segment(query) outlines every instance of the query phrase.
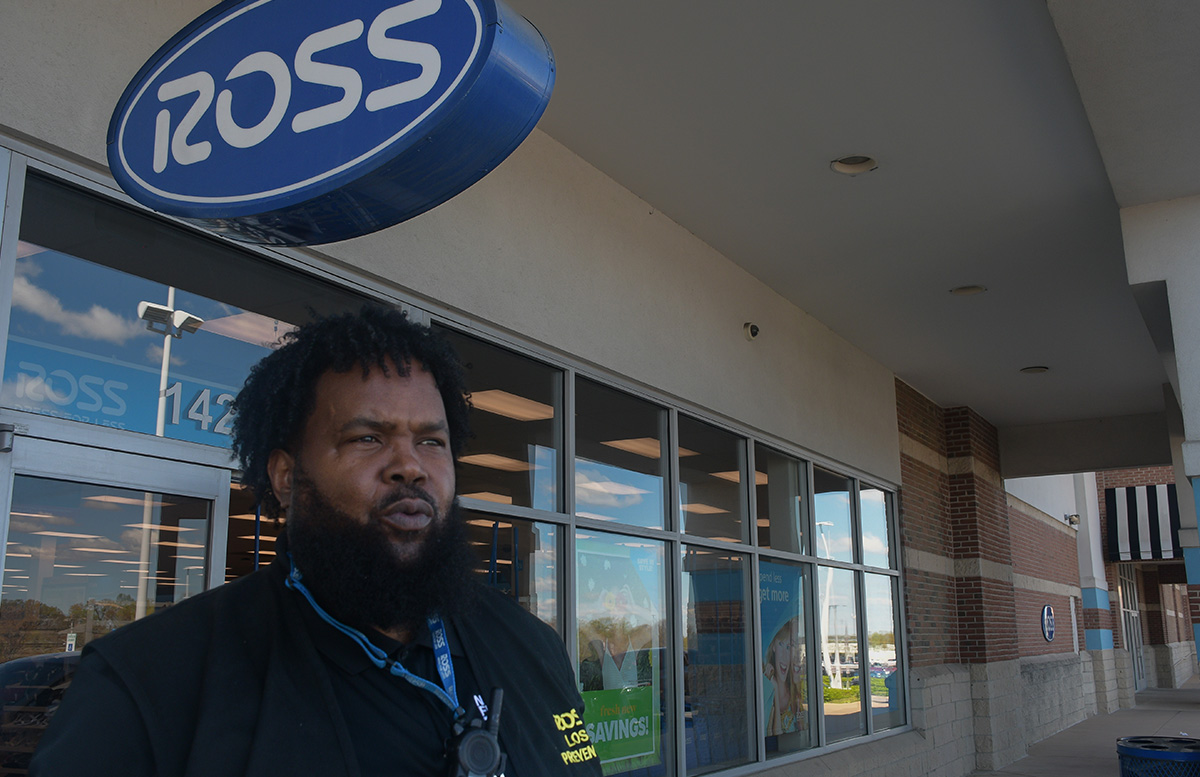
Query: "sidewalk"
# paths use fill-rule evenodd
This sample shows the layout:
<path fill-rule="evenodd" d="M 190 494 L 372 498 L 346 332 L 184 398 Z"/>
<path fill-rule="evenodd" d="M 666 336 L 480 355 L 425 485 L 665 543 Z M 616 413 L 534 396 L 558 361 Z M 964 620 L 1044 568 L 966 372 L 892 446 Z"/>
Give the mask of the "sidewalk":
<path fill-rule="evenodd" d="M 1194 676 L 1179 689 L 1150 689 L 1136 694 L 1134 708 L 1120 710 L 1111 714 L 1094 716 L 1030 747 L 1028 756 L 1000 770 L 974 772 L 972 777 L 1115 777 L 1121 773 L 1115 744 L 1119 737 L 1144 735 L 1200 737 L 1200 676 Z"/>

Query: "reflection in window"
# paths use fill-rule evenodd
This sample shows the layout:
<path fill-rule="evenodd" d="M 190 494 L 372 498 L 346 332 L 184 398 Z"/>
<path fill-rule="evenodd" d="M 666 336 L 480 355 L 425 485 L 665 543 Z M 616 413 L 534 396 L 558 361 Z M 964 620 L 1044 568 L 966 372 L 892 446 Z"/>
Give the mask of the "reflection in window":
<path fill-rule="evenodd" d="M 860 653 L 858 643 L 858 618 L 855 590 L 855 575 L 853 571 L 829 567 L 819 569 L 820 585 L 819 617 L 822 636 L 821 651 L 822 682 L 824 686 L 824 717 L 827 742 L 834 742 L 865 734 L 860 684 Z"/>
<path fill-rule="evenodd" d="M 757 499 L 757 529 L 758 543 L 761 547 L 793 552 L 806 552 L 803 513 L 804 509 L 803 486 L 805 468 L 800 461 L 755 444 L 755 480 Z"/>
<path fill-rule="evenodd" d="M 588 731 L 606 775 L 629 773 L 674 774 L 673 692 L 670 653 L 667 643 L 666 571 L 664 543 L 594 532 L 577 533 L 576 558 L 579 677 L 587 712 Z"/>
<path fill-rule="evenodd" d="M 665 435 L 666 411 L 645 401 L 581 378 L 576 383 L 576 422 L 575 513 L 581 516 L 620 522 L 643 527 L 664 528 L 666 463 L 663 453 Z"/>
<path fill-rule="evenodd" d="M 496 517 L 473 511 L 464 511 L 468 541 L 477 563 L 475 574 L 487 585 L 503 592 L 532 614 L 559 631 L 559 604 L 558 593 L 561 586 L 558 543 L 559 529 L 554 524 Z"/>
<path fill-rule="evenodd" d="M 745 464 L 745 441 L 733 434 L 680 414 L 678 422 L 679 444 L 679 485 L 681 529 L 691 535 L 737 542 L 748 542 L 745 514 L 748 497 L 743 487 Z"/>
<path fill-rule="evenodd" d="M 862 563 L 869 566 L 884 568 L 892 567 L 890 551 L 889 526 L 885 493 L 877 488 L 863 487 L 859 490 L 860 500 L 861 522 L 863 549 Z"/>
<path fill-rule="evenodd" d="M 896 619 L 896 578 L 873 574 L 865 574 L 866 619 L 869 666 L 871 709 L 874 732 L 896 727 L 902 724 L 904 719 L 903 688 L 897 662 L 896 635 L 898 631 Z"/>
<path fill-rule="evenodd" d="M 814 553 L 821 557 L 840 561 L 854 562 L 854 554 L 852 528 L 851 487 L 850 479 L 819 468 L 814 468 L 814 504 L 816 533 Z"/>
<path fill-rule="evenodd" d="M 753 757 L 750 674 L 752 665 L 748 624 L 749 565 L 743 556 L 684 546 L 682 583 L 684 630 L 684 701 L 688 724 L 684 734 L 688 774 L 699 774 L 750 761 Z"/>
<path fill-rule="evenodd" d="M 334 289 L 142 213 L 32 174 L 27 179 L 17 255 L 1 403 L 15 409 L 127 430 L 168 437 L 228 447 L 231 419 L 229 405 L 252 365 L 269 352 L 270 345 L 313 311 L 328 313 L 358 306 L 362 298 Z M 160 402 L 160 379 L 166 374 L 166 391 Z M 178 311 L 181 327 L 168 331 Z"/>
<path fill-rule="evenodd" d="M 808 589 L 808 566 L 762 560 L 760 564 L 759 584 L 763 678 L 763 714 L 766 751 L 769 756 L 779 755 L 811 747 L 816 744 L 810 705 L 811 658 L 806 627 L 805 599 Z"/>
<path fill-rule="evenodd" d="M 211 503 L 201 499 L 17 475 L 13 478 L 12 503 L 0 611 L 0 662 L 24 656 L 65 651 L 71 634 L 75 636 L 74 650 L 123 625 L 204 590 Z"/>
<path fill-rule="evenodd" d="M 561 422 L 561 372 L 519 355 L 447 329 L 441 329 L 455 347 L 466 370 L 472 405 L 472 436 L 460 461 L 458 480 L 460 496 L 551 511 L 558 510 L 558 456 Z"/>
<path fill-rule="evenodd" d="M 247 487 L 233 483 L 230 493 L 228 533 L 226 551 L 226 582 L 251 573 L 261 566 L 269 565 L 277 556 L 276 545 L 277 537 L 284 532 L 283 519 L 275 520 L 259 514 L 253 492 Z"/>

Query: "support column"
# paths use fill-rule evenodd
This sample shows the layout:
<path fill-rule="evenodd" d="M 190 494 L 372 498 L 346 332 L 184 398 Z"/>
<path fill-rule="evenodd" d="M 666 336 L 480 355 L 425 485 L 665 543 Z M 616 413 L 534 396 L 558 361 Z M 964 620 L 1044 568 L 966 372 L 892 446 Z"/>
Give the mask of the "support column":
<path fill-rule="evenodd" d="M 1081 517 L 1078 536 L 1077 549 L 1080 577 L 1084 646 L 1089 655 L 1095 691 L 1096 712 L 1103 714 L 1119 709 L 1119 700 L 1116 661 L 1114 649 L 1114 622 L 1104 559 L 1098 492 L 1095 472 L 1074 475 L 1076 502 Z"/>
<path fill-rule="evenodd" d="M 1013 569 L 1006 494 L 999 473 L 999 446 L 995 428 L 969 408 L 947 409 L 945 418 L 954 568 L 959 615 L 959 655 L 970 670 L 977 768 L 984 770 L 1000 769 L 1025 755 L 1025 749 Z"/>

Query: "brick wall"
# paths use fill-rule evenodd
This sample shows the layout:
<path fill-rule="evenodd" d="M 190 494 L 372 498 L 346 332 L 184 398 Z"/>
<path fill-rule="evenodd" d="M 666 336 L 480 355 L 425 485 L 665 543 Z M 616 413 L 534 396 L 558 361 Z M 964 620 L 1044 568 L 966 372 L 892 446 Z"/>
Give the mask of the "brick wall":
<path fill-rule="evenodd" d="M 906 560 L 905 599 L 910 661 L 913 668 L 959 663 L 957 599 L 951 554 L 953 540 L 950 517 L 948 476 L 945 463 L 946 448 L 944 411 L 902 382 L 896 381 L 898 421 L 902 442 L 901 463 L 902 487 L 898 496 L 902 548 Z"/>
<path fill-rule="evenodd" d="M 906 607 L 911 662 L 914 667 L 958 663 L 986 663 L 1072 651 L 1071 595 L 1079 596 L 1075 531 L 1026 505 L 1013 510 L 999 474 L 1000 455 L 996 428 L 971 408 L 941 408 L 899 380 L 896 384 L 898 422 L 901 438 L 900 528 L 905 561 Z M 1051 644 L 1042 637 L 1040 613 L 1045 603 L 1055 607 L 1057 636 Z M 1077 624 L 1081 640 L 1084 623 Z M 1200 610 L 1200 587 L 1195 602 Z"/>

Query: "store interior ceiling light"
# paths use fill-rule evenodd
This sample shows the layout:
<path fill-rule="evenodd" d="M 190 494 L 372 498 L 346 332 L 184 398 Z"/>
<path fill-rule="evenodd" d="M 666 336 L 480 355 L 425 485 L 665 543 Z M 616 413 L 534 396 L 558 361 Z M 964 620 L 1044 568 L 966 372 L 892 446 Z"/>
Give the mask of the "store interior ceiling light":
<path fill-rule="evenodd" d="M 75 547 L 68 549 L 75 552 L 99 553 L 110 554 L 132 554 L 132 551 L 121 549 L 98 548 L 90 547 Z"/>
<path fill-rule="evenodd" d="M 740 483 L 740 471 L 736 471 L 714 472 L 709 474 L 714 477 L 736 483 Z M 766 473 L 757 471 L 755 473 L 755 486 L 762 486 L 768 484 L 768 477 Z"/>
<path fill-rule="evenodd" d="M 661 442 L 654 438 L 645 437 L 606 441 L 601 441 L 603 445 L 648 458 L 657 459 L 661 458 Z M 695 451 L 680 447 L 677 454 L 681 458 L 698 455 Z"/>
<path fill-rule="evenodd" d="M 554 418 L 555 412 L 552 406 L 497 389 L 470 393 L 470 404 L 475 408 L 520 421 L 548 420 Z"/>
<path fill-rule="evenodd" d="M 483 492 L 477 492 L 466 494 L 461 494 L 461 497 L 477 499 L 489 502 L 512 505 L 512 497 L 492 492 L 485 491 Z"/>
<path fill-rule="evenodd" d="M 477 466 L 509 472 L 525 472 L 535 469 L 542 469 L 526 462 L 495 454 L 472 454 L 460 457 L 459 461 Z"/>
<path fill-rule="evenodd" d="M 833 160 L 830 164 L 830 168 L 835 172 L 852 177 L 858 175 L 876 170 L 879 166 L 877 161 L 871 157 L 863 155 L 849 155 Z"/>
<path fill-rule="evenodd" d="M 137 498 L 125 497 L 114 495 L 99 495 L 95 496 L 84 497 L 84 501 L 91 501 L 106 504 L 115 504 L 137 506 L 143 506 L 147 503 L 144 498 Z M 151 506 L 156 507 L 174 506 L 176 503 L 155 500 L 151 502 Z"/>
<path fill-rule="evenodd" d="M 170 526 L 142 523 L 136 523 L 123 525 L 128 528 L 147 529 L 156 529 L 162 531 L 182 532 L 195 531 L 195 528 L 187 527 Z"/>
<path fill-rule="evenodd" d="M 691 503 L 682 505 L 682 510 L 689 513 L 700 515 L 728 514 L 729 511 L 724 509 L 702 503 Z"/>
<path fill-rule="evenodd" d="M 949 293 L 958 296 L 972 296 L 987 292 L 987 287 L 980 285 L 965 285 L 953 288 L 949 290 Z"/>
<path fill-rule="evenodd" d="M 31 533 L 36 536 L 42 536 L 73 539 L 99 539 L 100 535 L 51 531 L 39 531 Z"/>

